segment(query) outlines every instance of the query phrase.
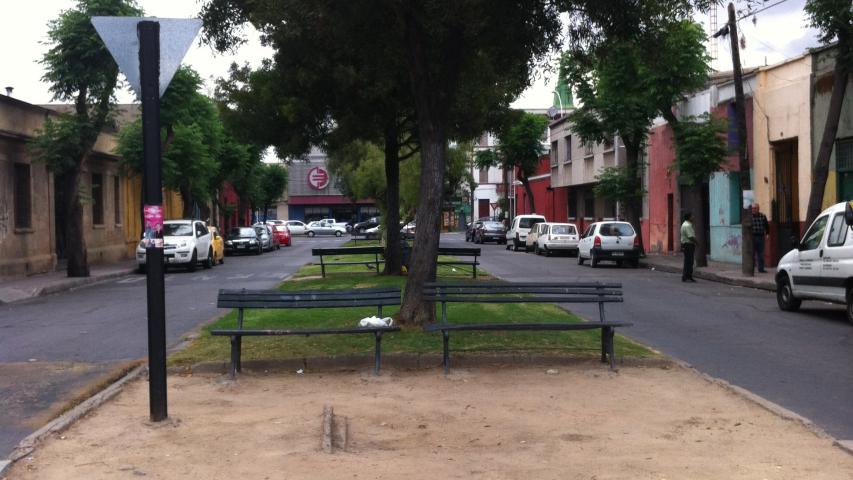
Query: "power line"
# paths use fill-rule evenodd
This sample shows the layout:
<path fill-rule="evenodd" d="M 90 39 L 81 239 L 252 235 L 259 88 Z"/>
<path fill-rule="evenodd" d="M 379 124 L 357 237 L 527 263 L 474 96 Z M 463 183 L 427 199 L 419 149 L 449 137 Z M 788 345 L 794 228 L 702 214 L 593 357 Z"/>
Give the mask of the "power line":
<path fill-rule="evenodd" d="M 755 11 L 749 12 L 737 19 L 738 21 L 743 19 L 749 17 L 766 10 L 770 8 L 774 7 L 787 1 L 788 0 L 781 0 L 776 3 L 767 6 Z"/>

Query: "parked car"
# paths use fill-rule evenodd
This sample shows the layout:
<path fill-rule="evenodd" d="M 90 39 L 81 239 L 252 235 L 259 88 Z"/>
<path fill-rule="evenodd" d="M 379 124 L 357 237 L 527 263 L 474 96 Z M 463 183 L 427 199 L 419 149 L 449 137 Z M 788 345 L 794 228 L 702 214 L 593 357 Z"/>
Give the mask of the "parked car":
<path fill-rule="evenodd" d="M 375 226 L 367 229 L 363 231 L 363 232 L 367 239 L 376 239 L 380 237 L 381 233 L 380 231 L 381 225 L 377 225 Z"/>
<path fill-rule="evenodd" d="M 183 265 L 190 271 L 195 271 L 197 265 L 200 260 L 205 268 L 211 268 L 213 264 L 213 252 L 211 244 L 211 235 L 204 222 L 197 220 L 170 220 L 163 223 L 164 259 L 167 265 Z M 147 257 L 144 240 L 137 245 L 136 254 L 137 264 L 140 272 L 145 271 Z"/>
<path fill-rule="evenodd" d="M 380 217 L 371 217 L 364 221 L 356 223 L 352 226 L 352 230 L 358 233 L 362 233 L 367 230 L 379 226 L 380 222 Z"/>
<path fill-rule="evenodd" d="M 225 254 L 246 253 L 252 253 L 258 255 L 262 254 L 263 248 L 257 229 L 251 227 L 240 227 L 231 229 L 225 241 Z"/>
<path fill-rule="evenodd" d="M 304 235 L 307 231 L 306 227 L 307 227 L 305 223 L 301 221 L 295 220 L 289 220 L 285 222 L 292 236 L 293 235 Z"/>
<path fill-rule="evenodd" d="M 474 231 L 483 223 L 480 221 L 473 221 L 466 224 L 465 242 L 474 241 Z"/>
<path fill-rule="evenodd" d="M 474 231 L 474 242 L 481 244 L 487 241 L 494 241 L 499 244 L 502 244 L 506 242 L 506 229 L 502 223 L 495 221 L 477 221 L 477 227 Z"/>
<path fill-rule="evenodd" d="M 538 255 L 542 253 L 548 256 L 557 251 L 565 251 L 576 255 L 578 250 L 579 236 L 576 225 L 569 223 L 553 223 L 548 222 L 537 224 L 536 229 L 535 241 L 533 243 L 533 251 Z M 532 232 L 528 236 L 527 240 L 530 241 Z"/>
<path fill-rule="evenodd" d="M 812 224 L 796 247 L 781 258 L 777 266 L 776 281 L 776 295 L 779 308 L 784 311 L 797 311 L 803 300 L 819 300 L 846 305 L 846 318 L 853 324 L 853 232 L 850 227 L 853 226 L 853 209 L 847 201 L 832 206 L 822 212 Z"/>
<path fill-rule="evenodd" d="M 615 261 L 618 266 L 622 266 L 624 262 L 635 268 L 637 267 L 641 253 L 639 242 L 639 238 L 630 223 L 619 221 L 604 221 L 591 224 L 586 230 L 580 239 L 578 245 L 578 265 L 583 264 L 584 260 L 589 259 L 591 267 L 596 268 L 601 260 Z"/>
<path fill-rule="evenodd" d="M 345 232 L 349 232 L 352 227 L 348 222 L 337 221 L 336 219 L 332 218 L 325 218 L 318 221 L 328 224 L 331 224 L 343 228 Z"/>
<path fill-rule="evenodd" d="M 283 245 L 289 247 L 291 246 L 291 235 L 290 231 L 286 225 L 282 224 L 277 224 L 279 225 L 270 226 L 275 238 L 279 241 L 279 245 Z"/>
<path fill-rule="evenodd" d="M 310 237 L 317 235 L 333 235 L 339 237 L 346 233 L 345 227 L 330 222 L 322 221 L 316 221 L 308 224 L 306 228 L 306 235 Z"/>
<path fill-rule="evenodd" d="M 415 235 L 416 229 L 416 223 L 414 220 L 402 226 L 400 231 L 402 239 L 413 239 Z"/>
<path fill-rule="evenodd" d="M 544 216 L 535 214 L 519 215 L 513 218 L 509 229 L 505 232 L 505 237 L 507 244 L 507 249 L 511 248 L 515 251 L 525 247 L 526 238 L 529 231 L 536 223 L 545 222 L 546 220 Z"/>
<path fill-rule="evenodd" d="M 208 230 L 211 235 L 211 244 L 213 252 L 213 263 L 216 264 L 216 263 L 223 264 L 225 255 L 224 250 L 224 239 L 219 232 L 218 228 L 214 226 L 208 226 Z"/>
<path fill-rule="evenodd" d="M 274 234 L 270 226 L 263 224 L 254 224 L 253 227 L 257 231 L 262 243 L 262 248 L 266 251 L 270 251 L 275 250 L 280 248 L 280 244 L 277 237 Z"/>

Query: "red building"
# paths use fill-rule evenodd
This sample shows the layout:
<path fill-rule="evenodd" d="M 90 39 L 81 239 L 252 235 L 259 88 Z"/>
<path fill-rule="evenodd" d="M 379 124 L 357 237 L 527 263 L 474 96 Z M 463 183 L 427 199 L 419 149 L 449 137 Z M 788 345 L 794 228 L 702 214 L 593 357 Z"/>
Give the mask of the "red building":
<path fill-rule="evenodd" d="M 217 224 L 221 232 L 228 232 L 231 228 L 250 225 L 252 222 L 252 212 L 247 203 L 240 209 L 239 197 L 236 191 L 229 182 L 224 182 L 221 187 L 219 195 L 219 202 Z"/>
<path fill-rule="evenodd" d="M 527 192 L 519 180 L 515 182 L 515 215 L 535 213 L 545 216 L 548 222 L 568 222 L 568 209 L 567 188 L 551 188 L 551 178 L 550 153 L 541 156 L 535 173 L 529 177 L 530 186 L 533 194 L 536 211 L 531 211 Z M 519 178 L 519 169 L 515 168 L 515 179 Z"/>

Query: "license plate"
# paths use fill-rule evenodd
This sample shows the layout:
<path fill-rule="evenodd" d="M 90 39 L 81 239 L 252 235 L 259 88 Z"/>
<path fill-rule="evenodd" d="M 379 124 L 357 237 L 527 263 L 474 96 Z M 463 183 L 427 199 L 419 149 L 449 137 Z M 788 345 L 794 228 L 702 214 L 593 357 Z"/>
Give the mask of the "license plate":
<path fill-rule="evenodd" d="M 612 255 L 615 256 L 624 256 L 624 253 L 622 252 L 613 252 Z"/>

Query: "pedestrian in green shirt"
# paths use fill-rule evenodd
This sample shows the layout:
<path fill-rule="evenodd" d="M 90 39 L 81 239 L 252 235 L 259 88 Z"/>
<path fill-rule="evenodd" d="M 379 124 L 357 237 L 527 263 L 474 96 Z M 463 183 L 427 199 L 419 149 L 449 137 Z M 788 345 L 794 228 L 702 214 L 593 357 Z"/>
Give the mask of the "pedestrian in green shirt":
<path fill-rule="evenodd" d="M 695 282 L 693 275 L 694 257 L 696 244 L 695 231 L 692 222 L 692 214 L 688 212 L 683 215 L 683 222 L 680 229 L 681 248 L 684 255 L 683 271 L 682 276 L 682 282 Z"/>

